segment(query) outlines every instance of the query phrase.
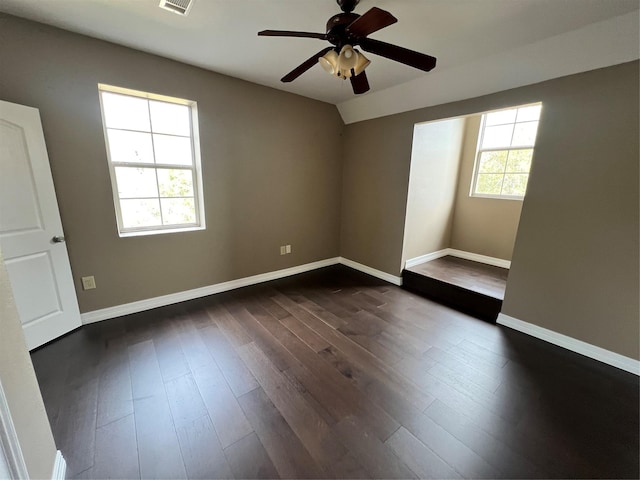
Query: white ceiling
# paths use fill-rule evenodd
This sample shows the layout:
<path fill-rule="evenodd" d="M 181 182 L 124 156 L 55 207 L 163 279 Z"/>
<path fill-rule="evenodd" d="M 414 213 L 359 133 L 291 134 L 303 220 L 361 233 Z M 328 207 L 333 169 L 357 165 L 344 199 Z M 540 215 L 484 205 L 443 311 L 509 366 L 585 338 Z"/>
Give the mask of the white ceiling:
<path fill-rule="evenodd" d="M 196 0 L 188 17 L 182 17 L 158 8 L 158 0 L 0 0 L 1 11 L 177 60 L 228 75 L 334 104 L 344 104 L 354 98 L 349 82 L 330 77 L 319 67 L 314 67 L 292 83 L 285 84 L 278 81 L 282 76 L 328 44 L 316 39 L 257 37 L 257 31 L 265 29 L 278 29 L 323 32 L 328 18 L 340 11 L 335 0 Z M 357 100 L 362 102 L 370 95 L 438 73 L 462 71 L 466 65 L 482 65 L 478 60 L 508 53 L 587 26 L 636 11 L 640 8 L 640 0 L 362 0 L 355 12 L 361 14 L 374 6 L 390 11 L 400 21 L 370 36 L 374 38 L 433 55 L 438 58 L 438 65 L 430 74 L 370 54 L 371 64 L 367 70 L 371 91 Z"/>

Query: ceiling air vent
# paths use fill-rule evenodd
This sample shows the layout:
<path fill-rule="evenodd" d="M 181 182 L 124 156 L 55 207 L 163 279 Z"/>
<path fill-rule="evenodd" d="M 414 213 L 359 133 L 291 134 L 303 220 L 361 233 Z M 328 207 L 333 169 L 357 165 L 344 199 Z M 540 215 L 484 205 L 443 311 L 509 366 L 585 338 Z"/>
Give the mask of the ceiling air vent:
<path fill-rule="evenodd" d="M 164 9 L 180 15 L 187 16 L 195 0 L 160 0 L 159 6 Z"/>

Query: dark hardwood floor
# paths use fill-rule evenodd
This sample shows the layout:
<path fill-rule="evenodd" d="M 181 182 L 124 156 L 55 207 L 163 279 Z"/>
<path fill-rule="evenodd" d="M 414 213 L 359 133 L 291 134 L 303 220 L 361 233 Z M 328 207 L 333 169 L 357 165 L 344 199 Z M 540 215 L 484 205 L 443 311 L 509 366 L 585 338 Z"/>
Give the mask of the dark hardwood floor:
<path fill-rule="evenodd" d="M 478 318 L 494 323 L 501 309 L 504 297 L 509 269 L 502 268 L 452 256 L 445 256 L 403 270 L 402 275 L 404 288 L 443 304 Z"/>
<path fill-rule="evenodd" d="M 509 271 L 508 269 L 447 255 L 406 269 L 412 272 L 431 277 L 500 300 L 504 300 L 507 279 Z"/>
<path fill-rule="evenodd" d="M 638 377 L 502 327 L 483 322 L 348 268 L 336 266 L 228 293 L 86 326 L 34 352 L 32 356 L 56 442 L 68 462 L 68 478 L 609 478 L 639 478 Z"/>

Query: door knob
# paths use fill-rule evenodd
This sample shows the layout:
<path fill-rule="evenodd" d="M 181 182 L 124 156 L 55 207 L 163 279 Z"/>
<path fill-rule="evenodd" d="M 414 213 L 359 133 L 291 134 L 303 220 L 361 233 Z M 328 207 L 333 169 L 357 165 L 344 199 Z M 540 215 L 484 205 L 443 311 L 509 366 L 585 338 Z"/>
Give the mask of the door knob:
<path fill-rule="evenodd" d="M 65 241 L 65 237 L 63 236 L 55 236 L 52 238 L 52 242 L 55 243 L 64 243 Z"/>

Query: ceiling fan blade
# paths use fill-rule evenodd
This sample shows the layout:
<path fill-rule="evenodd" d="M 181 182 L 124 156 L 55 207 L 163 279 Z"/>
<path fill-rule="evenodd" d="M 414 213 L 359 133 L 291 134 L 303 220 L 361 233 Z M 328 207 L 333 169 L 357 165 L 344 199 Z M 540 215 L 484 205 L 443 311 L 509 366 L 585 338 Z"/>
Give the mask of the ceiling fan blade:
<path fill-rule="evenodd" d="M 314 38 L 324 40 L 328 39 L 326 34 L 307 32 L 289 31 L 279 30 L 264 30 L 259 32 L 258 31 L 258 36 L 265 36 L 288 37 L 297 37 Z"/>
<path fill-rule="evenodd" d="M 370 34 L 397 22 L 397 19 L 390 13 L 377 7 L 373 7 L 349 25 L 346 29 L 347 33 L 359 37 L 365 37 Z"/>
<path fill-rule="evenodd" d="M 367 51 L 410 66 L 425 71 L 431 71 L 436 65 L 436 58 L 425 54 L 387 43 L 367 38 L 361 38 L 359 43 L 363 50 Z"/>
<path fill-rule="evenodd" d="M 322 56 L 335 47 L 330 46 L 320 51 L 314 55 L 290 72 L 281 79 L 281 81 L 286 83 L 294 80 L 313 66 L 318 63 L 318 58 Z"/>
<path fill-rule="evenodd" d="M 355 76 L 351 76 L 350 79 L 353 90 L 355 94 L 361 94 L 367 92 L 370 88 L 366 74 L 363 70 L 359 75 Z"/>

